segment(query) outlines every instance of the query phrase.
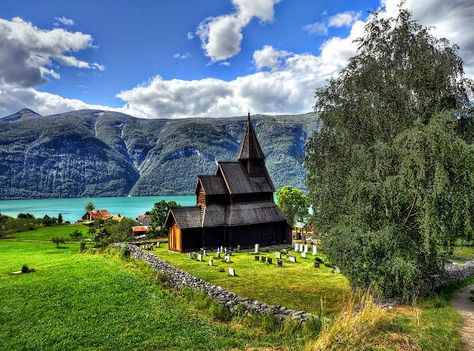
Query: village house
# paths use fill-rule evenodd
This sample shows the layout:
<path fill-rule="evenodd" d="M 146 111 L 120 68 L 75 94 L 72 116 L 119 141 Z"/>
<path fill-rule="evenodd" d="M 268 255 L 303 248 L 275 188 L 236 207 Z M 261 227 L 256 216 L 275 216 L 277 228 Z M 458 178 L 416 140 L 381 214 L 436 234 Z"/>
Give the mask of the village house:
<path fill-rule="evenodd" d="M 100 220 L 104 221 L 112 218 L 112 215 L 105 209 L 101 209 L 99 210 L 92 210 L 88 211 L 81 217 L 81 221 L 84 222 L 93 222 L 99 220 Z"/>
<path fill-rule="evenodd" d="M 136 221 L 141 225 L 144 226 L 149 226 L 150 221 L 151 217 L 148 213 L 144 213 L 146 214 L 141 214 L 136 217 Z"/>
<path fill-rule="evenodd" d="M 249 247 L 256 244 L 265 245 L 281 244 L 291 242 L 291 229 L 287 222 L 286 218 L 274 202 L 274 186 L 265 165 L 265 159 L 249 115 L 245 135 L 242 141 L 237 161 L 227 162 L 217 162 L 217 170 L 215 175 L 199 175 L 195 191 L 197 202 L 196 206 L 173 208 L 169 211 L 165 224 L 168 229 L 169 249 L 178 252 L 222 246 L 229 247 Z"/>
<path fill-rule="evenodd" d="M 139 239 L 144 238 L 149 231 L 149 227 L 147 226 L 132 226 L 131 229 L 132 236 L 137 239 Z"/>

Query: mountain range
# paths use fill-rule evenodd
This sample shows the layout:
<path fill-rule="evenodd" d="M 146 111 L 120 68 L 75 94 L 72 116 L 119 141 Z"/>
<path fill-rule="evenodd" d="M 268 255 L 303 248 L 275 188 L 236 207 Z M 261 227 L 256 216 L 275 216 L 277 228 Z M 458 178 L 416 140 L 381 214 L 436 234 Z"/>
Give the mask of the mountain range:
<path fill-rule="evenodd" d="M 122 196 L 127 195 L 178 195 L 193 194 L 197 174 L 214 174 L 217 160 L 235 160 L 245 128 L 247 117 L 209 118 L 152 119 L 137 118 L 123 113 L 97 110 L 79 110 L 54 115 L 42 116 L 29 109 L 22 109 L 16 113 L 0 119 L 0 199 L 28 198 Z M 255 115 L 252 119 L 265 155 L 268 169 L 276 187 L 290 185 L 304 189 L 306 176 L 304 166 L 305 143 L 309 135 L 319 127 L 319 121 L 314 113 L 298 115 L 281 115 L 277 116 Z"/>

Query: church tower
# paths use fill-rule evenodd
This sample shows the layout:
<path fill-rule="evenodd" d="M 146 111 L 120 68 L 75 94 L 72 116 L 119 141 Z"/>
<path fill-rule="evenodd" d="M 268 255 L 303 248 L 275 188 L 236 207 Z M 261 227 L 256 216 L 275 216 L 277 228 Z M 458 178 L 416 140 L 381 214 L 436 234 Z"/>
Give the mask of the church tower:
<path fill-rule="evenodd" d="M 259 143 L 257 137 L 256 133 L 253 127 L 249 111 L 248 116 L 248 120 L 245 135 L 243 140 L 242 140 L 240 152 L 238 157 L 238 161 L 243 165 L 247 172 L 250 177 L 259 177 L 266 176 L 265 162 L 265 158 Z"/>

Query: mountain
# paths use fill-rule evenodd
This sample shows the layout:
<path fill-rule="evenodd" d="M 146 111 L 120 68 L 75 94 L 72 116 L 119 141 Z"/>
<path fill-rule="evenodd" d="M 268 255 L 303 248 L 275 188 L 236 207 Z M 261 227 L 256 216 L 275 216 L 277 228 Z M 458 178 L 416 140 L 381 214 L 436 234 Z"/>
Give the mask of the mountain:
<path fill-rule="evenodd" d="M 104 196 L 143 195 L 176 195 L 193 193 L 197 174 L 214 174 L 216 160 L 235 160 L 245 128 L 246 117 L 163 119 L 143 119 L 116 112 L 93 110 L 81 110 L 46 116 L 41 116 L 30 110 L 24 109 L 14 114 L 0 119 L 0 199 L 27 198 Z M 309 113 L 304 115 L 278 116 L 255 115 L 253 119 L 266 160 L 267 166 L 277 188 L 288 184 L 304 189 L 305 173 L 303 163 L 306 138 L 319 127 L 316 114 Z"/>

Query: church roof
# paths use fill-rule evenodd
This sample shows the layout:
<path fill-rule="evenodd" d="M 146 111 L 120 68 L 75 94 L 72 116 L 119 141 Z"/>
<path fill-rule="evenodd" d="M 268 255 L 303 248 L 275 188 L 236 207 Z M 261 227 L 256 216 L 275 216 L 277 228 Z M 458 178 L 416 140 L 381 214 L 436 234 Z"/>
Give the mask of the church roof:
<path fill-rule="evenodd" d="M 218 168 L 222 173 L 225 182 L 231 194 L 246 194 L 251 193 L 274 192 L 275 190 L 268 173 L 264 176 L 250 177 L 240 162 L 237 161 L 233 162 L 218 162 Z"/>
<path fill-rule="evenodd" d="M 181 207 L 170 209 L 172 214 L 180 228 L 184 229 L 206 227 L 239 226 L 266 223 L 282 222 L 287 220 L 285 216 L 272 200 L 271 201 L 255 202 L 241 203 L 226 205 L 221 205 L 215 204 L 206 206 L 202 209 L 197 206 Z M 167 224 L 170 217 L 168 214 Z"/>
<path fill-rule="evenodd" d="M 250 117 L 250 113 L 249 112 L 247 126 L 244 138 L 241 144 L 241 147 L 238 158 L 239 160 L 250 159 L 264 159 L 264 155 L 261 148 L 257 138 L 256 133 L 253 127 Z"/>
<path fill-rule="evenodd" d="M 200 182 L 201 183 L 203 187 L 206 194 L 209 195 L 219 195 L 228 194 L 228 192 L 226 186 L 222 177 L 220 177 L 216 175 L 198 175 L 198 186 Z M 196 186 L 196 190 L 197 192 L 197 188 Z"/>

